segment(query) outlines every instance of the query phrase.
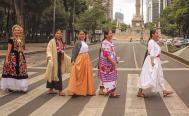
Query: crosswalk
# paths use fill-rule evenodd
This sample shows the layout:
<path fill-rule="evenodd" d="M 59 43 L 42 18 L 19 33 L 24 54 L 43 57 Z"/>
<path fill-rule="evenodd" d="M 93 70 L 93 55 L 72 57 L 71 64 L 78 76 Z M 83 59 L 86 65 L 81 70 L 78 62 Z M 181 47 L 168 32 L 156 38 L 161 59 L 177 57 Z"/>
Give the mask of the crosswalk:
<path fill-rule="evenodd" d="M 0 90 L 0 116 L 23 116 L 27 115 L 32 116 L 53 116 L 51 115 L 57 116 L 61 115 L 61 111 L 67 108 L 71 107 L 69 115 L 68 113 L 62 114 L 62 116 L 106 116 L 106 112 L 110 112 L 108 116 L 154 116 L 147 112 L 150 110 L 145 106 L 147 105 L 145 99 L 149 98 L 140 98 L 136 97 L 137 89 L 138 91 L 137 84 L 139 77 L 139 73 L 128 73 L 125 75 L 120 77 L 118 82 L 123 82 L 123 80 L 127 83 L 125 84 L 123 83 L 117 91 L 124 91 L 125 95 L 121 95 L 121 98 L 115 99 L 110 98 L 107 96 L 98 96 L 98 87 L 96 87 L 96 96 L 82 97 L 79 99 L 70 96 L 66 96 L 62 97 L 57 95 L 48 95 L 47 90 L 45 86 L 46 84 L 44 78 L 44 73 L 40 73 L 42 74 L 37 75 L 32 78 L 29 78 L 29 85 L 30 89 L 27 93 L 23 94 L 19 93 L 10 93 Z M 174 91 L 174 94 L 170 97 L 165 98 L 160 94 L 159 100 L 161 98 L 166 108 L 162 110 L 168 110 L 168 115 L 166 114 L 165 116 L 189 116 L 189 109 L 182 99 L 177 94 L 168 82 L 166 80 L 166 85 L 168 89 Z M 64 92 L 66 93 L 66 88 L 69 77 L 69 74 L 64 74 L 63 77 Z M 119 105 L 122 106 L 117 108 L 108 105 L 113 105 L 109 102 L 111 102 L 115 105 Z M 36 74 L 38 72 L 28 72 L 29 76 Z M 117 115 L 111 112 L 117 111 Z M 107 107 L 113 108 L 109 111 Z M 118 100 L 120 104 L 116 104 Z M 98 83 L 97 78 L 95 83 Z M 122 72 L 126 70 L 119 70 Z M 81 102 L 77 100 L 82 100 Z M 69 104 L 69 107 L 65 107 L 68 106 Z M 44 68 L 39 68 L 42 69 Z M 95 68 L 94 71 L 95 73 Z M 163 116 L 165 115 L 160 115 Z"/>

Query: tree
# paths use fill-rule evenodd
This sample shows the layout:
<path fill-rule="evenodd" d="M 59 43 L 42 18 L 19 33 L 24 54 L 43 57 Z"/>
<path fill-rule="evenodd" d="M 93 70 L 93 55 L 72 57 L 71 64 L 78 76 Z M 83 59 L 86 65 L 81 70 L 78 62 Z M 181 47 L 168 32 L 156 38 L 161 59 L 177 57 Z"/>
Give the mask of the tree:
<path fill-rule="evenodd" d="M 187 17 L 189 13 L 189 0 L 173 0 L 172 4 L 163 10 L 162 14 L 161 15 L 160 21 L 161 21 L 162 32 L 166 34 L 172 35 L 173 34 L 172 29 L 175 29 L 174 34 L 176 31 L 178 35 L 181 35 L 183 31 L 184 33 L 188 32 L 189 27 L 186 22 L 188 21 L 187 18 Z"/>
<path fill-rule="evenodd" d="M 121 23 L 121 31 L 126 31 L 128 29 L 128 25 L 123 23 Z"/>

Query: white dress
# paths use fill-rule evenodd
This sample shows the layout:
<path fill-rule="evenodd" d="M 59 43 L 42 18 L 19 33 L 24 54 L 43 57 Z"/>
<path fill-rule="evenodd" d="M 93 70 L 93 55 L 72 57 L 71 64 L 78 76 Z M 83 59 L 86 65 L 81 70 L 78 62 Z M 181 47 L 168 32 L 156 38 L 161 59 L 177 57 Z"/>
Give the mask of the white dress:
<path fill-rule="evenodd" d="M 139 82 L 138 83 L 138 87 L 144 89 L 151 89 L 152 92 L 160 92 L 164 90 L 165 90 L 164 81 L 163 72 L 160 59 L 161 50 L 159 45 L 152 39 L 148 42 L 148 55 L 145 60 L 144 62 L 140 76 Z M 151 57 L 154 57 L 154 61 L 155 65 L 153 66 L 152 67 L 151 61 Z"/>

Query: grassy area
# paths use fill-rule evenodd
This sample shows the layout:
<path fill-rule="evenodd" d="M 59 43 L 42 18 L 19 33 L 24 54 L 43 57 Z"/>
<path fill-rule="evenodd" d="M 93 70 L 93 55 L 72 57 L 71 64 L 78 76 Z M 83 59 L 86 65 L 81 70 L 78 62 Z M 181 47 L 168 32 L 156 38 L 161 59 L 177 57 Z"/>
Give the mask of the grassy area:
<path fill-rule="evenodd" d="M 173 53 L 181 49 L 183 47 L 178 47 L 171 45 L 167 45 L 168 49 L 168 52 Z"/>

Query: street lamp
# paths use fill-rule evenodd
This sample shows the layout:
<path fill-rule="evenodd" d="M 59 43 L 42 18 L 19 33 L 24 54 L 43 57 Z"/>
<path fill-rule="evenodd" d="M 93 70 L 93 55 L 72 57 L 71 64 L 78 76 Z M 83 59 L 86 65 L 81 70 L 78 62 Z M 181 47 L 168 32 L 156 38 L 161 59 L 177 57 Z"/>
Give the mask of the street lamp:
<path fill-rule="evenodd" d="M 55 20 L 56 8 L 56 0 L 54 0 L 54 4 L 53 17 L 53 30 L 52 31 L 54 36 L 55 32 Z"/>

